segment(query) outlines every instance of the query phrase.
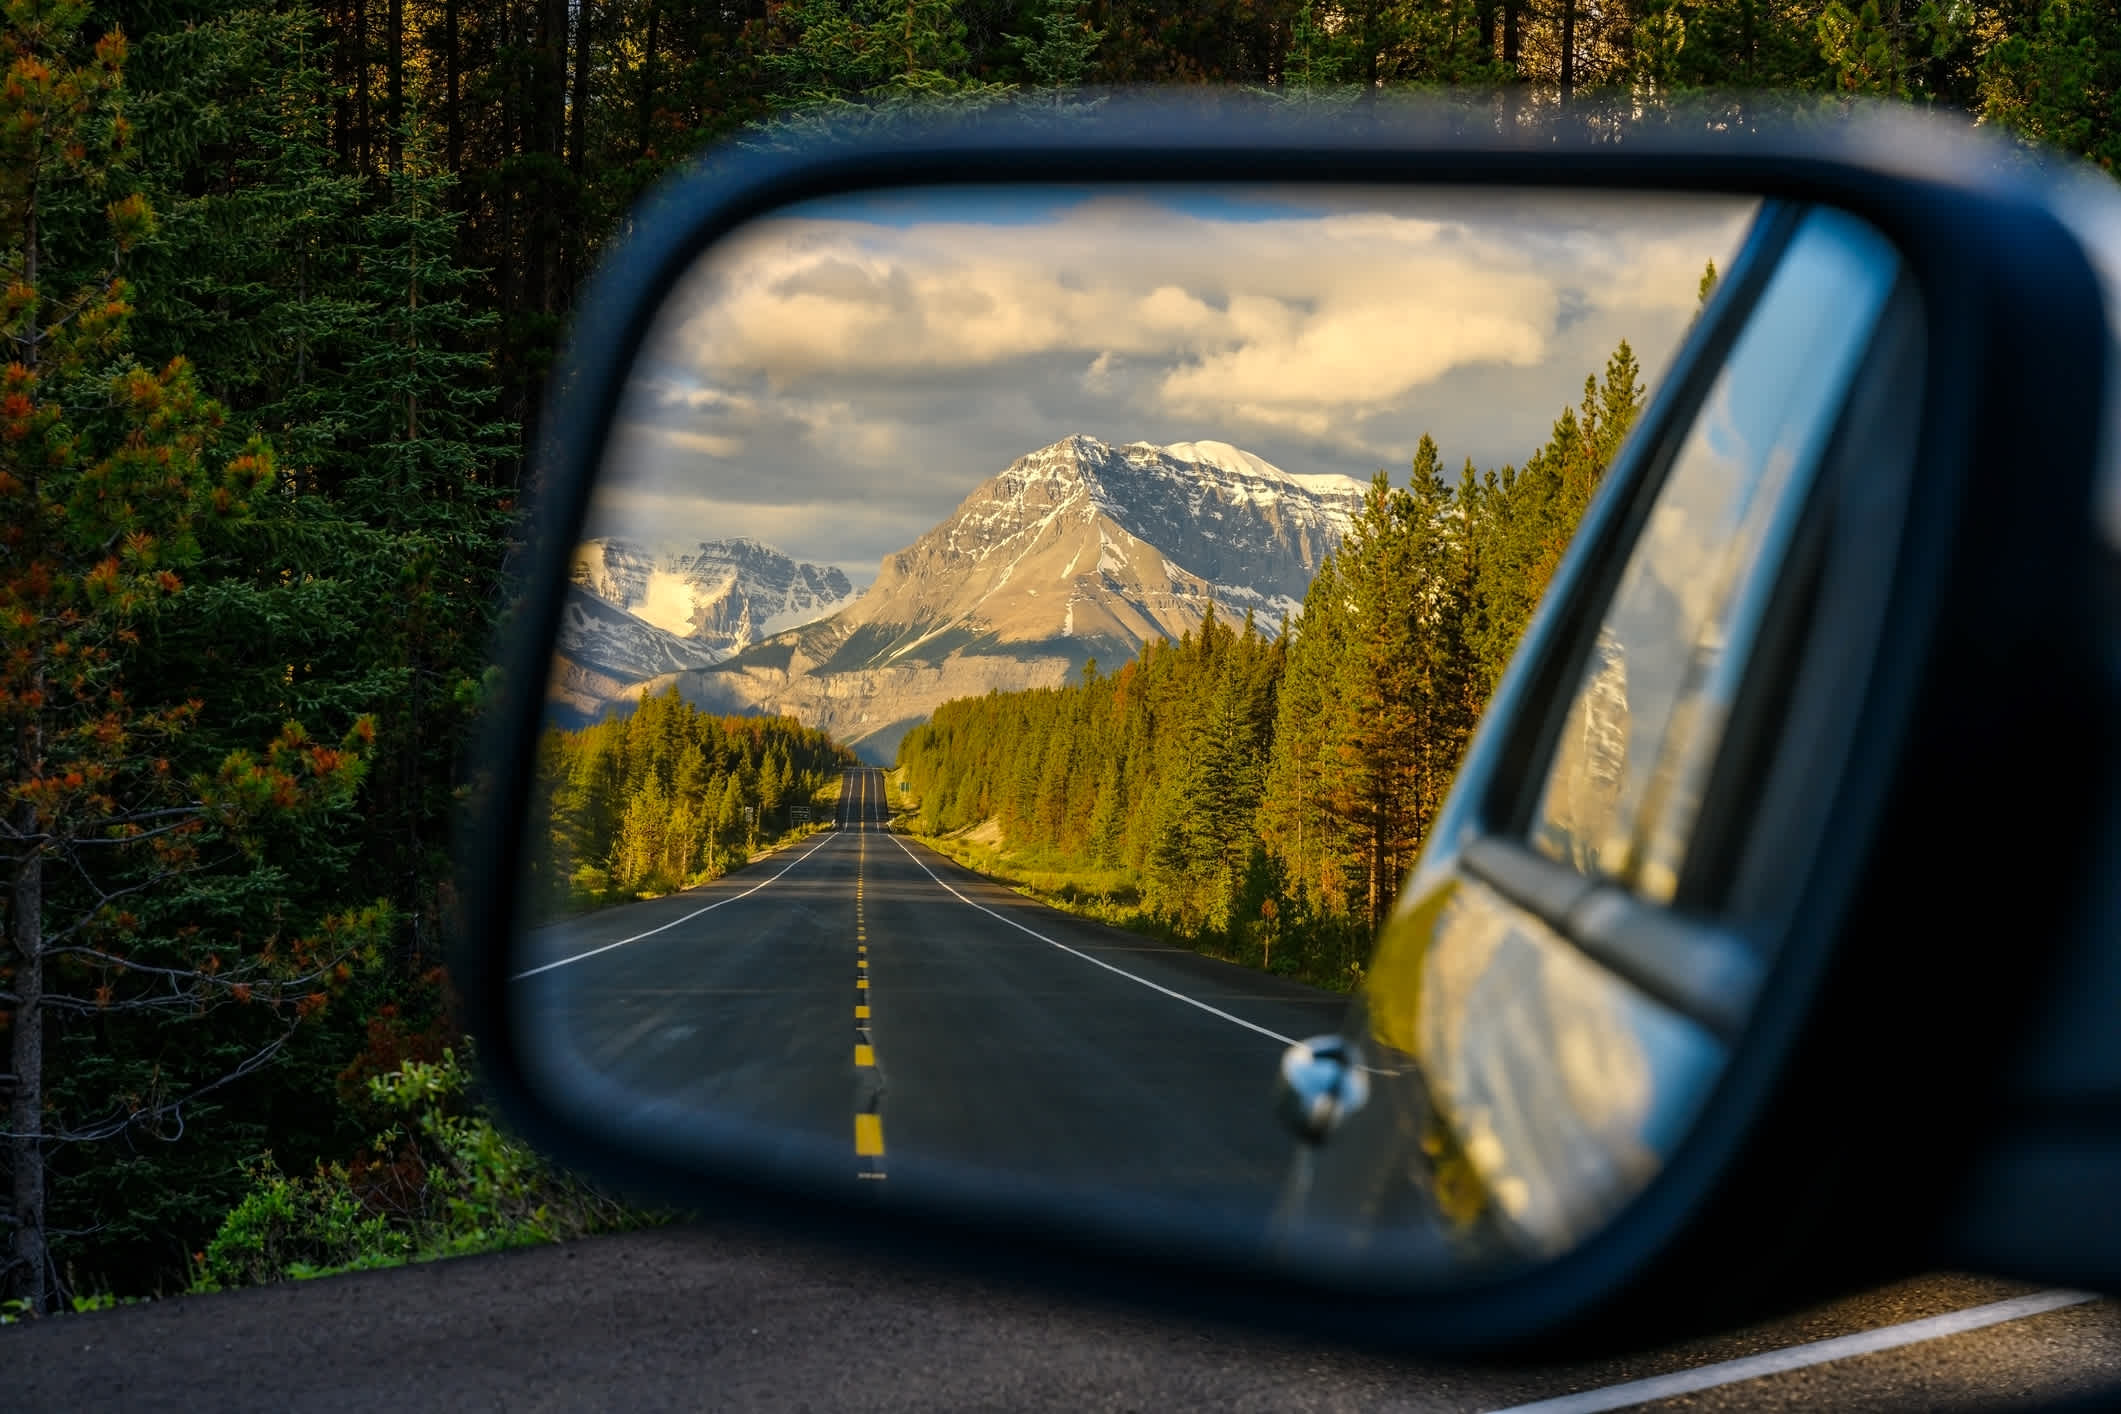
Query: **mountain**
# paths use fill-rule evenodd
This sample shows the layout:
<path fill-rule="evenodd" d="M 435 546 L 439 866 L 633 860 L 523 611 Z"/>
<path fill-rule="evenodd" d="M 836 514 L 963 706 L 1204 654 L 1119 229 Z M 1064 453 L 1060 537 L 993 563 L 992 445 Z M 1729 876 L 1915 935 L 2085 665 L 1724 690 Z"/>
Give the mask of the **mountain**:
<path fill-rule="evenodd" d="M 919 648 L 928 660 L 939 656 L 923 640 L 947 636 L 955 644 L 988 635 L 1001 642 L 1081 641 L 1085 648 L 1130 656 L 1151 636 L 1177 637 L 1197 625 L 1209 597 L 1238 615 L 1251 607 L 1271 625 L 1284 613 L 1295 614 L 1319 562 L 1359 511 L 1364 488 L 1347 477 L 1294 477 L 1225 443 L 1112 446 L 1078 435 L 1029 454 L 974 490 L 949 518 L 905 550 L 886 558 L 862 603 L 801 635 L 806 650 L 841 630 L 852 648 L 837 648 L 834 666 L 880 665 Z M 889 642 L 873 642 L 879 631 L 894 631 Z"/>
<path fill-rule="evenodd" d="M 558 650 L 562 657 L 622 682 L 632 682 L 689 669 L 709 666 L 728 656 L 705 643 L 679 636 L 647 622 L 576 584 L 569 585 L 563 605 Z"/>
<path fill-rule="evenodd" d="M 772 636 L 710 668 L 676 671 L 643 687 L 656 692 L 674 681 L 686 697 L 711 710 L 786 712 L 835 733 L 874 760 L 888 757 L 904 731 L 950 697 L 1057 684 L 1093 656 L 1110 664 L 1130 658 L 1152 637 L 1178 638 L 1196 628 L 1209 601 L 1234 619 L 1251 609 L 1271 632 L 1285 613 L 1293 616 L 1322 558 L 1335 547 L 1360 509 L 1364 487 L 1346 476 L 1293 476 L 1222 442 L 1113 446 L 1077 435 L 1026 455 L 973 490 L 946 519 L 903 551 L 884 557 L 873 585 L 854 603 L 831 615 Z"/>
<path fill-rule="evenodd" d="M 572 582 L 598 599 L 667 634 L 709 651 L 711 662 L 754 645 L 774 632 L 830 614 L 853 600 L 856 591 L 840 569 L 799 562 L 779 550 L 750 538 L 703 541 L 686 550 L 655 552 L 627 539 L 592 539 L 576 549 Z"/>

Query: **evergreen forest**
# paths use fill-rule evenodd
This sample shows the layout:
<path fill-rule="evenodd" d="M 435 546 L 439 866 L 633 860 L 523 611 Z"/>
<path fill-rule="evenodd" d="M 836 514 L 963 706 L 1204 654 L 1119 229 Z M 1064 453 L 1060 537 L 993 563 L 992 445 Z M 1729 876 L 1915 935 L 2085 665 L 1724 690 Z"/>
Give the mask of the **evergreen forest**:
<path fill-rule="evenodd" d="M 633 712 L 577 730 L 549 728 L 541 739 L 531 819 L 549 822 L 546 848 L 532 851 L 524 885 L 533 906 L 546 918 L 674 891 L 710 880 L 748 859 L 759 846 L 800 830 L 821 797 L 836 799 L 840 771 L 856 762 L 852 751 L 786 717 L 713 717 L 690 705 L 673 688 L 641 701 Z"/>
<path fill-rule="evenodd" d="M 717 0 L 6 0 L 0 144 L 0 734 L 8 760 L 1 804 L 0 1322 L 77 1306 L 607 1226 L 622 1219 L 536 1166 L 482 1128 L 442 965 L 454 917 L 449 841 L 473 725 L 495 689 L 486 652 L 512 601 L 511 560 L 555 351 L 581 281 L 650 185 L 713 144 L 760 143 L 807 114 L 918 103 L 1068 109 L 1087 84 L 1210 84 L 1278 101 L 1466 84 L 1496 96 L 1501 122 L 1587 113 L 1606 98 L 1637 114 L 1736 89 L 1822 110 L 1865 96 L 1954 110 L 2015 135 L 2028 162 L 2066 151 L 2110 169 L 2121 147 L 2121 13 L 2115 0 Z M 1079 688 L 943 712 L 909 759 L 956 782 L 923 798 L 939 828 L 991 809 L 1019 841 L 1135 872 L 1156 910 L 1205 931 L 1372 916 L 1419 837 L 1484 692 L 1632 404 L 1626 359 L 1517 472 L 1450 480 L 1425 446 L 1409 487 L 1382 485 L 1291 636 L 1220 622 Z M 543 760 L 566 855 L 542 883 L 549 906 L 671 886 L 733 859 L 729 801 L 767 812 L 813 788 L 834 749 L 785 726 L 717 723 L 653 702 L 631 723 L 547 741 Z M 600 771 L 678 803 L 657 830 L 582 808 L 574 791 Z M 1053 742 L 1034 781 L 981 754 L 1010 730 Z M 1707 122 L 1742 121 L 1760 97 L 1717 99 Z M 1338 643 L 1362 646 L 1359 682 L 1339 682 Z"/>

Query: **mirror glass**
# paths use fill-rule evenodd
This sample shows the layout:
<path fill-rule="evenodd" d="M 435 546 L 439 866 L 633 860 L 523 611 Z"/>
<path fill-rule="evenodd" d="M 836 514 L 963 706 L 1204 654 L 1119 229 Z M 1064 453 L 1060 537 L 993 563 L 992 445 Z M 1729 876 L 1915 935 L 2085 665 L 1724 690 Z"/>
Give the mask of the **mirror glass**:
<path fill-rule="evenodd" d="M 1437 950 L 1373 950 L 1442 804 L 1475 725 L 1589 499 L 1761 207 L 1751 199 L 1452 189 L 987 188 L 878 193 L 783 209 L 712 245 L 674 290 L 631 372 L 565 589 L 525 847 L 513 1003 L 550 1092 L 627 1144 L 805 1189 L 858 1191 L 877 1203 L 1055 1203 L 1110 1225 L 1290 1251 L 1290 1234 L 1340 1226 L 1408 1271 L 1447 1275 L 1555 1245 L 1478 1216 L 1509 1209 L 1503 1150 L 1548 1174 L 1524 1200 L 1567 1208 L 1568 1136 L 1545 1132 L 1536 1090 L 1661 1065 L 1712 1076 L 1721 1050 L 1515 907 L 1469 886 L 1420 905 Z M 1819 319 L 1785 314 L 1674 458 L 1675 500 L 1617 593 L 1614 640 L 1675 665 L 1648 748 L 1576 724 L 1617 785 L 1560 784 L 1532 851 L 1654 884 L 1659 845 L 1608 856 L 1607 817 L 1665 814 L 1662 780 L 1702 774 L 1677 717 L 1724 699 L 1703 654 L 1737 630 L 1773 567 L 1880 293 L 1829 259 L 1808 274 Z M 1331 1057 L 1291 1046 L 1345 1031 L 1368 1089 L 1369 1138 L 1310 1145 L 1297 1132 L 1351 1092 L 1306 1092 Z M 1627 1141 L 1637 1182 L 1686 1122 L 1682 1105 Z M 1583 676 L 1577 715 L 1625 692 L 1606 647 Z"/>

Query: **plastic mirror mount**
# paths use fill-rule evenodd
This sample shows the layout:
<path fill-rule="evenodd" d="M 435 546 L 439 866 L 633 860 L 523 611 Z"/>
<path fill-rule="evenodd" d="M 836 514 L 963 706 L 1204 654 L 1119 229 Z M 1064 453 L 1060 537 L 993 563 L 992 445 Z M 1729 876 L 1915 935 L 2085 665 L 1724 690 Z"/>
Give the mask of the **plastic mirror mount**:
<path fill-rule="evenodd" d="M 2008 1139 L 1992 1119 L 1946 1120 L 2009 1098 L 2005 1067 L 2066 970 L 2103 941 L 2081 893 L 2116 760 L 2112 675 L 2101 676 L 2103 557 L 2089 510 L 2103 461 L 2101 401 L 2112 338 L 2091 262 L 2057 209 L 2056 182 L 1963 126 L 1887 109 L 1717 133 L 1666 122 L 1628 131 L 1523 123 L 1504 131 L 1480 103 L 1395 104 L 1319 116 L 1274 105 L 1116 95 L 1083 117 L 912 118 L 715 152 L 645 198 L 583 292 L 540 426 L 515 597 L 494 647 L 496 670 L 462 829 L 453 972 L 488 1090 L 509 1124 L 559 1164 L 632 1197 L 789 1234 L 1312 1339 L 1461 1355 L 1629 1346 L 1777 1310 L 1969 1250 L 2000 1271 L 2039 1243 L 1953 1245 L 1977 1212 L 1976 1162 Z M 1731 194 L 1836 206 L 1867 220 L 1896 245 L 1921 287 L 1930 327 L 1917 494 L 1892 598 L 1875 731 L 1844 789 L 1873 803 L 1872 826 L 1825 842 L 1827 918 L 1845 919 L 1763 1001 L 1705 1116 L 1647 1191 L 1604 1230 L 1567 1255 L 1530 1269 L 1432 1292 L 1323 1287 L 1180 1255 L 1149 1258 L 1082 1241 L 1094 1214 L 1030 1223 L 968 1208 L 875 1222 L 873 1208 L 733 1181 L 645 1148 L 623 1152 L 567 1119 L 539 1089 L 505 997 L 527 786 L 570 555 L 632 360 L 670 289 L 705 248 L 750 220 L 793 202 L 860 191 L 990 182 L 1440 185 Z M 1595 525 L 1617 518 L 1634 476 L 1622 454 L 1491 706 L 1491 719 L 1538 710 L 1554 688 L 1528 674 L 1542 637 L 1560 633 L 1604 553 Z M 1933 778 L 1952 764 L 1979 774 L 1974 813 L 2043 824 L 1983 839 L 1982 883 L 1936 889 L 1951 802 Z M 1681 384 L 1727 344 L 1731 291 L 1721 288 L 1666 377 Z M 1990 676 L 2037 660 L 2061 695 L 2044 724 Z M 2121 1236 L 2103 1256 L 2077 1245 L 2079 1272 L 2121 1284 Z M 2011 928 L 2013 970 L 1978 967 L 1985 930 Z M 1980 1056 L 1952 1046 L 1972 1026 L 1989 1038 Z M 2037 1254 L 2010 1273 L 2045 1280 Z"/>

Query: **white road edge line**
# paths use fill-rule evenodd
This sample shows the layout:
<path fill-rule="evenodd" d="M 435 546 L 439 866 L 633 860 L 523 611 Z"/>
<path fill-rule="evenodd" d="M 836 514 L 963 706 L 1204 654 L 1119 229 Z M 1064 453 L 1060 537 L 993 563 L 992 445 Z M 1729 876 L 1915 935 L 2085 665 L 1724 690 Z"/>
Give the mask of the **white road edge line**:
<path fill-rule="evenodd" d="M 1839 1360 L 1947 1337 L 2099 1299 L 2095 1294 L 2056 1289 L 1940 1315 L 1668 1374 L 1489 1411 L 1488 1414 L 1596 1414 Z"/>
<path fill-rule="evenodd" d="M 806 852 L 793 860 L 778 873 L 760 882 L 744 892 L 727 897 L 645 932 L 514 974 L 509 980 L 520 980 L 568 965 L 655 935 L 755 893 L 776 881 L 828 843 L 838 832 L 829 832 Z"/>
<path fill-rule="evenodd" d="M 905 844 L 895 833 L 888 837 L 933 881 L 962 902 L 1040 941 L 1134 982 L 1249 1030 L 1288 1045 L 1297 1045 L 1296 1040 L 1139 976 L 1050 938 L 1003 914 L 975 902 L 935 875 Z"/>

